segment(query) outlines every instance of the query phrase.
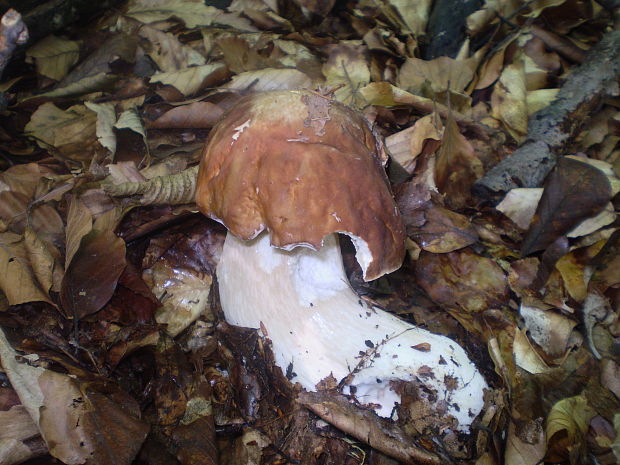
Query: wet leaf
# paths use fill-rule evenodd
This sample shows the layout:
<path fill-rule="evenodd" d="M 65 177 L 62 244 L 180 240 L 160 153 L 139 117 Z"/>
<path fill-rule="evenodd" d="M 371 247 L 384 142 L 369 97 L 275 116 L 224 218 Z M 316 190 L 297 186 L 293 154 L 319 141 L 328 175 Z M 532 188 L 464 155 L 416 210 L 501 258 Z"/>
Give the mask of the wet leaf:
<path fill-rule="evenodd" d="M 468 312 L 477 312 L 504 305 L 508 296 L 506 278 L 501 268 L 491 259 L 479 256 L 468 250 L 464 250 L 445 254 L 435 254 L 427 252 L 422 252 L 415 268 L 416 281 L 432 299 L 439 304 L 453 308 L 460 308 Z"/>
<path fill-rule="evenodd" d="M 610 183 L 602 172 L 586 163 L 565 157 L 560 159 L 556 167 L 546 179 L 543 194 L 539 203 L 532 223 L 522 243 L 521 252 L 524 256 L 546 248 L 559 237 L 565 234 L 586 218 L 594 216 L 603 210 L 611 198 Z"/>
<path fill-rule="evenodd" d="M 79 248 L 73 257 L 64 277 L 60 296 L 63 307 L 66 313 L 75 317 L 80 318 L 98 311 L 106 304 L 114 292 L 118 280 L 125 266 L 125 243 L 110 230 L 93 230 L 82 238 Z"/>

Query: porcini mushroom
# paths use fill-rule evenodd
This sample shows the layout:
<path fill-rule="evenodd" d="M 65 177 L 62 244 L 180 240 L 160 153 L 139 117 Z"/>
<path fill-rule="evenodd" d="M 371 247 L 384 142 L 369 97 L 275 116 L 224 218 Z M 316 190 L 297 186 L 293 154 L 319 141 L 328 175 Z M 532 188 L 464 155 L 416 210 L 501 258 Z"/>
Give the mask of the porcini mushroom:
<path fill-rule="evenodd" d="M 366 120 L 357 112 L 312 91 L 278 91 L 245 96 L 213 130 L 202 155 L 195 199 L 202 213 L 224 224 L 229 229 L 217 271 L 221 304 L 227 321 L 234 325 L 259 329 L 271 342 L 276 364 L 295 382 L 312 392 L 320 381 L 332 375 L 338 383 L 347 377 L 347 390 L 363 404 L 371 404 L 380 415 L 389 417 L 400 397 L 392 388 L 391 381 L 414 381 L 424 388 L 420 390 L 436 413 L 452 415 L 458 422 L 457 429 L 466 431 L 483 406 L 484 379 L 460 346 L 450 339 L 412 325 L 361 300 L 350 287 L 343 267 L 336 232 L 351 237 L 365 281 L 375 279 L 400 267 L 404 256 L 404 229 L 383 170 L 384 150 Z"/>

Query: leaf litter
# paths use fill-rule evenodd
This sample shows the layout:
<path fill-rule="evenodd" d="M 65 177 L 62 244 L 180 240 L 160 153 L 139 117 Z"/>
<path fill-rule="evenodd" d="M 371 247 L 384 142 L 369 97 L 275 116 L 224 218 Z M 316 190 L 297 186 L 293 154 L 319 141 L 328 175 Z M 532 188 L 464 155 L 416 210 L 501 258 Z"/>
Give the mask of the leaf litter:
<path fill-rule="evenodd" d="M 371 1 L 339 2 L 234 0 L 227 8 L 190 0 L 131 0 L 88 26 L 74 24 L 27 46 L 26 58 L 34 66 L 9 68 L 4 77 L 0 142 L 0 420 L 11 432 L 0 431 L 0 463 L 13 464 L 39 457 L 64 463 L 376 464 L 399 463 L 582 463 L 588 456 L 603 464 L 617 462 L 620 410 L 617 351 L 619 266 L 617 218 L 620 113 L 613 98 L 602 98 L 596 111 L 586 105 L 573 114 L 582 124 L 566 124 L 556 165 L 541 185 L 512 188 L 492 203 L 472 188 L 494 166 L 527 142 L 531 120 L 553 106 L 566 74 L 584 60 L 612 20 L 609 12 L 594 3 L 553 0 L 535 2 L 489 1 L 466 19 L 459 56 L 423 59 L 433 2 Z M 225 233 L 219 225 L 196 214 L 191 195 L 183 194 L 195 174 L 179 174 L 194 167 L 210 129 L 243 94 L 299 88 L 330 89 L 336 99 L 363 112 L 386 141 L 392 186 L 406 225 L 409 255 L 400 270 L 373 283 L 363 282 L 349 246 L 342 249 L 350 281 L 360 296 L 432 331 L 450 335 L 466 349 L 491 386 L 484 411 L 469 437 L 455 437 L 438 417 L 427 416 L 405 386 L 397 420 L 387 423 L 350 403 L 328 382 L 318 394 L 300 393 L 274 365 L 269 345 L 254 332 L 226 325 L 218 304 L 214 272 Z"/>

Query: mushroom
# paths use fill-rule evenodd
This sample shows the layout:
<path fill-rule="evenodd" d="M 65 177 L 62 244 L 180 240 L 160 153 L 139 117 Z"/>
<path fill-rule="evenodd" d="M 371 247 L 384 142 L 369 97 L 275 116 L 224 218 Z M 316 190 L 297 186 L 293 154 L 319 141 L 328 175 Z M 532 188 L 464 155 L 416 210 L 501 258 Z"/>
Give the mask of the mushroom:
<path fill-rule="evenodd" d="M 345 392 L 355 396 L 360 403 L 372 406 L 378 414 L 389 417 L 400 398 L 391 381 L 418 382 L 419 391 L 434 413 L 451 415 L 458 423 L 457 430 L 466 431 L 482 408 L 485 381 L 463 349 L 452 340 L 410 324 L 361 300 L 350 287 L 343 268 L 337 233 L 349 236 L 356 249 L 356 258 L 367 282 L 399 268 L 404 256 L 404 229 L 383 169 L 386 156 L 379 139 L 361 114 L 316 92 L 303 90 L 267 92 L 244 97 L 213 130 L 202 155 L 195 196 L 200 212 L 224 224 L 229 230 L 217 270 L 220 298 L 226 320 L 233 325 L 258 329 L 270 340 L 276 363 L 289 378 L 311 392 L 330 375 L 345 386 Z"/>

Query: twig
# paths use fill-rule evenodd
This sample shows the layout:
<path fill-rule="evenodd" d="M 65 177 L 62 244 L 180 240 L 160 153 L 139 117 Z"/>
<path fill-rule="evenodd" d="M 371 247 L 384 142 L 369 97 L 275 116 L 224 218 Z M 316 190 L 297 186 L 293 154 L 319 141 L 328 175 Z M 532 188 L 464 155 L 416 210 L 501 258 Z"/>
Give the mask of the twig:
<path fill-rule="evenodd" d="M 29 37 L 28 30 L 24 22 L 20 13 L 11 8 L 3 15 L 0 21 L 0 76 L 11 57 L 17 45 L 23 44 L 27 42 Z"/>

